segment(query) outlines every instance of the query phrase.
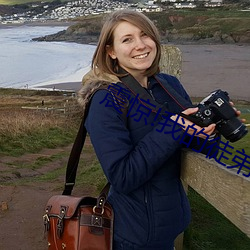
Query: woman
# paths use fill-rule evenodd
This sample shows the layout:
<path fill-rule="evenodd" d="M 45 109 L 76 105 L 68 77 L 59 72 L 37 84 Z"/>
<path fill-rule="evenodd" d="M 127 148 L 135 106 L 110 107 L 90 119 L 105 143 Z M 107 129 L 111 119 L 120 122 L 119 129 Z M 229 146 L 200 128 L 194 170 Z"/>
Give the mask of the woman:
<path fill-rule="evenodd" d="M 180 113 L 180 108 L 167 91 L 166 81 L 191 105 L 190 98 L 176 77 L 159 73 L 159 63 L 161 51 L 159 34 L 153 23 L 143 14 L 128 10 L 121 10 L 113 13 L 106 21 L 101 32 L 98 44 L 92 62 L 92 70 L 83 80 L 84 86 L 81 91 L 82 102 L 86 103 L 91 93 L 102 85 L 108 82 L 109 90 L 102 89 L 97 91 L 92 98 L 85 125 L 90 137 L 96 153 L 107 179 L 111 183 L 111 187 L 108 199 L 114 210 L 115 215 L 114 224 L 114 250 L 169 250 L 174 248 L 174 240 L 188 225 L 190 221 L 190 207 L 180 179 L 180 169 L 181 149 L 185 144 L 181 142 L 185 136 L 192 135 L 196 130 L 196 135 L 204 139 L 214 134 L 215 124 L 211 124 L 203 129 L 197 126 L 187 129 L 192 123 L 186 119 L 181 119 L 175 114 Z M 123 80 L 126 75 L 133 77 L 141 88 L 151 95 L 151 100 L 145 101 L 144 111 L 142 111 L 142 103 L 136 99 L 136 93 L 132 94 Z M 154 110 L 152 102 L 157 102 L 164 110 L 164 106 L 170 116 L 159 115 L 159 110 Z M 111 93 L 111 87 L 124 89 L 125 97 L 119 99 L 118 95 Z M 168 118 L 175 126 L 175 134 L 171 133 L 173 128 L 168 125 L 163 128 L 164 121 Z M 197 112 L 197 108 L 188 108 L 181 112 L 187 115 Z M 152 112 L 146 113 L 149 109 L 150 105 Z M 113 99 L 113 104 L 109 101 Z M 178 124 L 174 122 L 178 120 Z"/>

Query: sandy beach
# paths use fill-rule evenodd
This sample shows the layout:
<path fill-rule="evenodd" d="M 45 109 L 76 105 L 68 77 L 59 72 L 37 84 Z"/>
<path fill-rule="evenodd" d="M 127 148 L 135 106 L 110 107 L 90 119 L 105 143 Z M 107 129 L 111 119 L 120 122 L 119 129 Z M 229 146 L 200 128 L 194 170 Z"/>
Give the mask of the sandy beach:
<path fill-rule="evenodd" d="M 178 45 L 183 54 L 183 58 L 181 82 L 191 96 L 204 97 L 214 90 L 221 89 L 228 92 L 230 97 L 234 99 L 250 101 L 250 46 L 244 45 L 226 44 L 228 45 Z"/>
<path fill-rule="evenodd" d="M 190 45 L 176 45 L 182 52 L 182 68 L 181 81 L 190 96 L 195 97 L 205 97 L 211 92 L 217 89 L 221 89 L 228 92 L 230 97 L 233 99 L 250 101 L 250 83 L 249 79 L 250 75 L 249 73 L 250 69 L 250 46 L 244 45 L 226 44 L 228 45 L 200 45 L 192 44 Z M 50 88 L 78 91 L 81 86 L 81 78 L 78 82 L 73 82 L 53 84 L 53 85 L 42 86 L 42 88 Z"/>

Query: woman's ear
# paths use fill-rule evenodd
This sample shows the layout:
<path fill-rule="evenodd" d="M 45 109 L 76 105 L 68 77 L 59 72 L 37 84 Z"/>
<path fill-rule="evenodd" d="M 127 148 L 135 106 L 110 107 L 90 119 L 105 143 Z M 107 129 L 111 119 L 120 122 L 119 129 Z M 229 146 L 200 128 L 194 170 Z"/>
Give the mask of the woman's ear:
<path fill-rule="evenodd" d="M 111 58 L 115 60 L 116 58 L 116 56 L 111 46 L 110 45 L 106 45 L 106 50 L 108 54 Z"/>

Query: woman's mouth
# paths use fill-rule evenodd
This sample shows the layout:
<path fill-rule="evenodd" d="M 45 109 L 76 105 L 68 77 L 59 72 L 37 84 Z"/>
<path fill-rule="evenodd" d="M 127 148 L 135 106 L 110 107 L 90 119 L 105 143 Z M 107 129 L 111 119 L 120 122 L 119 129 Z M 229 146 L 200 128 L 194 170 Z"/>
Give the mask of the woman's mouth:
<path fill-rule="evenodd" d="M 132 57 L 135 59 L 141 59 L 146 58 L 149 54 L 150 53 L 147 53 L 139 55 Z"/>

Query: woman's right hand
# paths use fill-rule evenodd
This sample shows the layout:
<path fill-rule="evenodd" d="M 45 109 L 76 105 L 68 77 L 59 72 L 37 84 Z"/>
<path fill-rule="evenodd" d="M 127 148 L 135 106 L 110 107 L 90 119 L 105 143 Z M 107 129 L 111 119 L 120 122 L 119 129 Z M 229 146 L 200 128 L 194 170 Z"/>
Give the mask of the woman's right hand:
<path fill-rule="evenodd" d="M 206 127 L 201 127 L 195 124 L 191 121 L 176 114 L 176 115 L 171 116 L 170 119 L 177 122 L 180 126 L 181 124 L 182 129 L 186 131 L 188 134 L 193 135 L 195 130 L 195 135 L 201 138 L 206 139 L 207 136 L 205 135 L 212 135 L 215 131 L 216 124 L 213 123 Z M 194 107 L 196 108 L 189 108 L 183 111 L 182 113 L 188 116 L 189 115 L 196 113 L 198 111 L 198 107 Z M 202 130 L 202 133 L 198 133 L 201 132 Z"/>

